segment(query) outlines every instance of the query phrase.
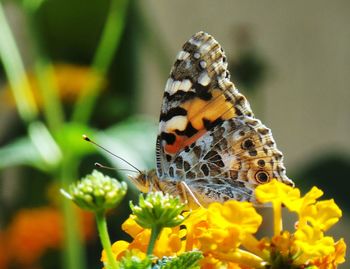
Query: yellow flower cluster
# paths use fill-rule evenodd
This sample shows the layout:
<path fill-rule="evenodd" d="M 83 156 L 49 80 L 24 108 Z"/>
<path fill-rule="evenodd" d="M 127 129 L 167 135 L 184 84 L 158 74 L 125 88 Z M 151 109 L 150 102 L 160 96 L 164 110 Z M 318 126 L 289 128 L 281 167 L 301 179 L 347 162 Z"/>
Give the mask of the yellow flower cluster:
<path fill-rule="evenodd" d="M 337 222 L 342 215 L 341 211 L 335 203 L 333 199 L 327 200 L 317 201 L 324 193 L 319 189 L 314 187 L 302 197 L 298 189 L 284 185 L 276 181 L 272 181 L 271 183 L 258 187 L 256 191 L 257 200 L 264 203 L 271 202 L 274 210 L 275 234 L 271 240 L 264 239 L 265 244 L 262 250 L 269 254 L 271 259 L 271 254 L 284 259 L 288 262 L 292 262 L 294 265 L 314 267 L 314 268 L 327 269 L 336 268 L 338 264 L 343 263 L 345 255 L 346 247 L 345 243 L 343 239 L 335 242 L 333 238 L 325 235 L 325 232 Z M 297 213 L 298 219 L 295 226 L 294 233 L 282 230 L 282 225 L 276 225 L 276 223 L 282 224 L 281 213 L 281 207 L 282 203 L 289 211 Z M 276 216 L 279 216 L 277 220 Z"/>
<path fill-rule="evenodd" d="M 212 203 L 206 208 L 200 208 L 182 214 L 186 217 L 182 225 L 172 228 L 164 228 L 161 233 L 156 243 L 153 254 L 159 258 L 166 256 L 176 256 L 184 252 L 194 250 L 200 250 L 205 258 L 200 261 L 201 268 L 240 268 L 244 269 L 255 268 L 266 268 L 269 264 L 276 268 L 315 268 L 328 269 L 335 268 L 344 261 L 346 246 L 342 238 L 336 242 L 329 236 L 325 236 L 325 232 L 341 218 L 341 211 L 333 200 L 317 201 L 323 192 L 315 187 L 302 198 L 299 190 L 276 181 L 273 181 L 256 189 L 256 198 L 261 203 L 271 203 L 274 214 L 274 236 L 270 238 L 264 238 L 259 240 L 254 236 L 262 222 L 262 218 L 256 211 L 253 204 L 246 202 L 228 201 L 222 204 L 218 203 Z M 133 238 L 133 242 L 119 241 L 115 242 L 112 247 L 115 257 L 119 260 L 129 251 L 141 258 L 145 257 L 151 231 L 143 228 L 135 222 L 135 216 L 131 215 L 122 226 L 123 230 Z M 291 232 L 283 230 L 282 223 L 282 205 L 298 215 L 298 220 L 295 226 L 295 231 Z M 102 261 L 106 261 L 106 255 L 102 253 Z"/>

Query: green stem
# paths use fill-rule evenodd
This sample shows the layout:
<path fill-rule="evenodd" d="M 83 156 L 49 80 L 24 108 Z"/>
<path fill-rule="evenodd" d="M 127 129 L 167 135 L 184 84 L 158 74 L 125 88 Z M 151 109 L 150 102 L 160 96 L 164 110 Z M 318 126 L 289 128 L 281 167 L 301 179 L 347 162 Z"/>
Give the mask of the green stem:
<path fill-rule="evenodd" d="M 118 47 L 119 46 L 125 23 L 125 18 L 128 4 L 128 0 L 111 0 L 111 4 L 108 15 L 101 38 L 96 51 L 91 67 L 92 71 L 97 73 L 97 77 L 101 78 L 96 81 L 90 81 L 87 85 L 87 89 L 81 91 L 89 94 L 80 95 L 73 113 L 73 121 L 87 122 L 91 114 L 98 95 L 99 89 L 101 86 L 103 79 L 102 79 L 106 74 L 112 62 L 115 53 Z"/>
<path fill-rule="evenodd" d="M 18 111 L 20 116 L 27 124 L 35 119 L 38 115 L 38 110 L 35 101 L 34 97 L 31 91 L 30 86 L 20 54 L 14 38 L 11 31 L 6 19 L 1 1 L 0 2 L 0 56 L 13 93 Z"/>
<path fill-rule="evenodd" d="M 59 93 L 53 67 L 47 55 L 43 39 L 41 35 L 38 30 L 39 26 L 37 21 L 35 11 L 36 13 L 37 8 L 29 7 L 27 2 L 25 10 L 28 12 L 26 17 L 27 21 L 28 29 L 30 33 L 31 40 L 32 50 L 34 54 L 35 62 L 35 70 L 36 78 L 38 82 L 38 86 L 43 100 L 43 111 L 49 127 L 54 133 L 60 130 L 64 120 L 64 115 L 62 105 L 60 102 Z"/>
<path fill-rule="evenodd" d="M 79 235 L 79 228 L 78 223 L 75 218 L 77 218 L 73 203 L 67 199 L 62 199 L 62 210 L 64 218 L 63 217 L 64 222 L 65 236 L 63 258 L 64 263 L 63 268 L 72 269 L 81 269 L 86 268 L 85 259 L 85 255 L 84 250 L 81 243 L 81 239 Z M 70 156 L 73 155 L 68 152 L 63 152 L 65 157 L 62 162 L 61 173 L 60 175 L 62 187 L 66 189 L 71 183 L 73 178 L 77 178 L 76 172 L 78 167 L 77 160 Z"/>
<path fill-rule="evenodd" d="M 151 235 L 149 244 L 147 250 L 147 255 L 151 255 L 153 254 L 153 250 L 157 239 L 162 229 L 162 227 L 155 225 L 151 230 Z"/>
<path fill-rule="evenodd" d="M 118 267 L 115 257 L 113 253 L 112 249 L 108 232 L 106 220 L 105 216 L 105 212 L 101 210 L 102 211 L 98 211 L 95 213 L 98 230 L 100 239 L 103 247 L 106 253 L 108 262 L 107 263 L 106 267 L 109 269 L 117 269 Z"/>
<path fill-rule="evenodd" d="M 35 71 L 38 82 L 39 87 L 42 94 L 43 100 L 43 109 L 46 120 L 50 129 L 55 133 L 60 131 L 64 122 L 64 115 L 62 105 L 58 95 L 59 89 L 57 89 L 56 80 L 54 74 L 54 70 L 52 65 L 47 58 L 42 56 L 37 58 L 35 65 Z M 43 55 L 42 53 L 38 53 L 38 55 Z"/>

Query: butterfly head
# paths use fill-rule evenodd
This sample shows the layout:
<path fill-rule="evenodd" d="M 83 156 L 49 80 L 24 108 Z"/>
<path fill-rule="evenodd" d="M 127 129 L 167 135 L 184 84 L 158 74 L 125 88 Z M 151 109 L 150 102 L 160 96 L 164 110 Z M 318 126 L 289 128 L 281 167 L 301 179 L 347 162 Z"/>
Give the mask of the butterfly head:
<path fill-rule="evenodd" d="M 144 171 L 140 172 L 137 176 L 129 176 L 129 178 L 134 185 L 142 192 L 145 193 L 156 190 L 156 191 L 160 190 L 159 185 L 159 180 L 154 169 L 149 171 Z"/>

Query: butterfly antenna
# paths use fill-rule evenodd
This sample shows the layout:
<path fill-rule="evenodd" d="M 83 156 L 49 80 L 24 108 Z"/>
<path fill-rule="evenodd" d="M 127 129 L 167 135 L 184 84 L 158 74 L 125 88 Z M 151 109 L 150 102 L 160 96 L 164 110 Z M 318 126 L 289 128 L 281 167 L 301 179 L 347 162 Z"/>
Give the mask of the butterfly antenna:
<path fill-rule="evenodd" d="M 107 169 L 111 170 L 120 171 L 124 171 L 137 173 L 138 171 L 133 170 L 129 169 L 118 169 L 116 168 L 103 165 L 97 162 L 94 165 L 99 168 Z"/>
<path fill-rule="evenodd" d="M 130 166 L 140 173 L 142 173 L 141 171 L 129 162 L 121 157 L 115 154 L 109 150 L 98 144 L 89 138 L 88 136 L 84 135 L 83 134 L 83 139 L 93 144 L 98 147 L 107 152 L 113 156 L 123 161 Z M 108 168 L 101 165 L 102 168 Z M 96 165 L 97 163 L 94 164 L 97 166 L 98 166 L 101 164 Z"/>

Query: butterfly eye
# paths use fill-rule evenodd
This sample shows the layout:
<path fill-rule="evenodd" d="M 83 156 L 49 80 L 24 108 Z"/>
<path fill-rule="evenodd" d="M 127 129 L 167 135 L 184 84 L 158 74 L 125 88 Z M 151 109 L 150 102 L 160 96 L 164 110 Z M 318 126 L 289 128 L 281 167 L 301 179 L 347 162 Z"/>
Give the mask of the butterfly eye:
<path fill-rule="evenodd" d="M 255 178 L 258 183 L 263 184 L 268 182 L 269 180 L 269 176 L 267 172 L 261 170 L 259 171 L 255 174 Z"/>

